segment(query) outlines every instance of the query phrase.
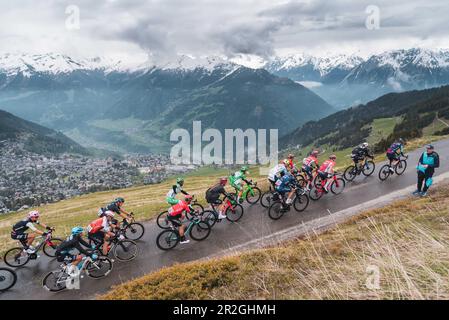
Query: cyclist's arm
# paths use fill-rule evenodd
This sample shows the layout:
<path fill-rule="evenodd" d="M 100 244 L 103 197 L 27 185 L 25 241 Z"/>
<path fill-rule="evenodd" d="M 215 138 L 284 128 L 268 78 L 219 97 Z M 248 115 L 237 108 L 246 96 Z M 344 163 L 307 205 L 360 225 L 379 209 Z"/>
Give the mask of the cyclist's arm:
<path fill-rule="evenodd" d="M 181 194 L 182 193 L 185 195 L 189 195 L 189 193 L 183 190 L 181 190 Z"/>
<path fill-rule="evenodd" d="M 39 230 L 39 229 L 36 228 L 32 222 L 28 222 L 26 226 L 31 230 L 36 233 L 42 235 L 44 234 L 44 232 Z"/>

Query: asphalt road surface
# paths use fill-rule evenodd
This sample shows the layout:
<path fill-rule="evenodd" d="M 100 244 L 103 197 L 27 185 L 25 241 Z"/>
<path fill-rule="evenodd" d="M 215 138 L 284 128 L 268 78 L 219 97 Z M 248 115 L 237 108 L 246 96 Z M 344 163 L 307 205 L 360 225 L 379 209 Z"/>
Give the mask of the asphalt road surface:
<path fill-rule="evenodd" d="M 416 163 L 424 149 L 422 148 L 409 154 L 408 167 L 405 173 L 401 176 L 394 175 L 382 183 L 378 178 L 378 171 L 382 164 L 377 164 L 375 173 L 369 177 L 359 176 L 352 182 L 347 184 L 343 194 L 336 196 L 331 194 L 325 195 L 317 202 L 311 201 L 309 206 L 305 212 L 299 213 L 292 211 L 286 213 L 280 220 L 274 221 L 268 217 L 268 210 L 258 204 L 251 206 L 245 205 L 245 212 L 243 218 L 237 223 L 233 224 L 225 220 L 214 227 L 209 238 L 199 243 L 192 240 L 189 244 L 179 245 L 171 251 L 165 252 L 158 249 L 155 242 L 157 236 L 161 231 L 153 220 L 145 223 L 146 231 L 144 237 L 138 242 L 139 254 L 135 260 L 128 263 L 116 261 L 112 272 L 105 278 L 97 280 L 84 277 L 81 281 L 81 290 L 68 290 L 57 293 L 48 292 L 41 285 L 43 277 L 50 271 L 58 268 L 58 263 L 42 254 L 39 259 L 31 261 L 25 266 L 16 270 L 18 277 L 18 282 L 11 290 L 0 294 L 0 299 L 92 299 L 98 294 L 107 292 L 112 286 L 170 265 L 204 258 L 233 247 L 304 222 L 328 215 L 341 210 L 369 201 L 388 194 L 394 191 L 408 187 L 416 183 Z M 441 167 L 436 171 L 436 175 L 449 171 L 449 140 L 444 140 L 435 143 L 435 149 L 440 155 Z"/>

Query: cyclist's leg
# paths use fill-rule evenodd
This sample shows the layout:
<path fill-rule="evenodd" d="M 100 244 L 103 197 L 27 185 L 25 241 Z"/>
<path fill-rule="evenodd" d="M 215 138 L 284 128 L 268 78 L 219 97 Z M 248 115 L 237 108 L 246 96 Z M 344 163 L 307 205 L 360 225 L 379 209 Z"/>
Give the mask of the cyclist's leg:
<path fill-rule="evenodd" d="M 32 244 L 34 241 L 36 237 L 36 234 L 34 233 L 29 233 L 27 237 L 26 243 L 28 247 L 32 246 Z"/>

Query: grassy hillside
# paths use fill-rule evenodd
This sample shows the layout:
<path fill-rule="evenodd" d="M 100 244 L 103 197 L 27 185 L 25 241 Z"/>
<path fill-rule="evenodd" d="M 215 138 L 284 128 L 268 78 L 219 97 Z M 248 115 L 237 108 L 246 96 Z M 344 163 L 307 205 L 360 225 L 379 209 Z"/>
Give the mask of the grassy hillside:
<path fill-rule="evenodd" d="M 77 225 L 86 226 L 97 217 L 97 213 L 98 209 L 111 201 L 118 196 L 124 197 L 126 201 L 125 206 L 125 210 L 134 212 L 137 220 L 148 220 L 158 215 L 162 210 L 166 210 L 168 206 L 165 201 L 165 195 L 175 180 L 175 177 L 163 183 L 154 185 L 135 187 L 126 189 L 109 191 L 88 194 L 46 205 L 37 208 L 41 213 L 41 221 L 56 228 L 55 236 L 66 236 L 72 227 Z M 215 183 L 219 177 L 228 175 L 230 171 L 222 169 L 217 169 L 205 167 L 186 176 L 185 189 L 190 193 L 195 194 L 201 203 L 205 203 L 204 196 L 206 189 Z M 11 226 L 25 216 L 27 212 L 17 212 L 0 215 L 0 253 L 13 246 L 17 245 L 15 241 L 10 238 Z M 256 179 L 260 178 L 258 170 L 255 169 L 251 171 L 251 177 Z"/>
<path fill-rule="evenodd" d="M 285 147 L 299 145 L 306 146 L 312 144 L 316 146 L 329 145 L 335 146 L 339 150 L 352 147 L 376 135 L 376 129 L 387 130 L 387 135 L 378 137 L 374 147 L 376 151 L 384 151 L 396 139 L 400 137 L 410 140 L 416 138 L 437 133 L 445 126 L 440 120 L 446 121 L 449 117 L 449 86 L 424 90 L 388 94 L 364 105 L 341 111 L 317 121 L 311 121 L 280 139 L 280 144 Z M 431 124 L 435 125 L 433 130 L 424 130 Z"/>
<path fill-rule="evenodd" d="M 108 294 L 98 297 L 102 299 L 306 299 L 449 299 L 449 184 L 434 190 L 429 198 L 415 198 L 398 201 L 387 207 L 369 211 L 321 235 L 315 235 L 289 242 L 283 246 L 251 251 L 243 254 L 206 261 L 189 263 L 165 268 L 153 273 L 115 287 Z M 378 270 L 379 282 L 377 287 L 371 270 Z"/>

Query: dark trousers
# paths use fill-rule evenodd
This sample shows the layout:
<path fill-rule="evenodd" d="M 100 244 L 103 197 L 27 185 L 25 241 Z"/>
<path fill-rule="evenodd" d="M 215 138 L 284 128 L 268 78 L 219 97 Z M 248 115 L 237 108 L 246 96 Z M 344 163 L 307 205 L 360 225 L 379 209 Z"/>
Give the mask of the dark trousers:
<path fill-rule="evenodd" d="M 433 172 L 429 170 L 426 170 L 424 174 L 422 171 L 418 171 L 418 175 L 417 190 L 420 192 L 427 192 L 428 188 L 426 182 L 427 180 L 433 176 Z"/>

